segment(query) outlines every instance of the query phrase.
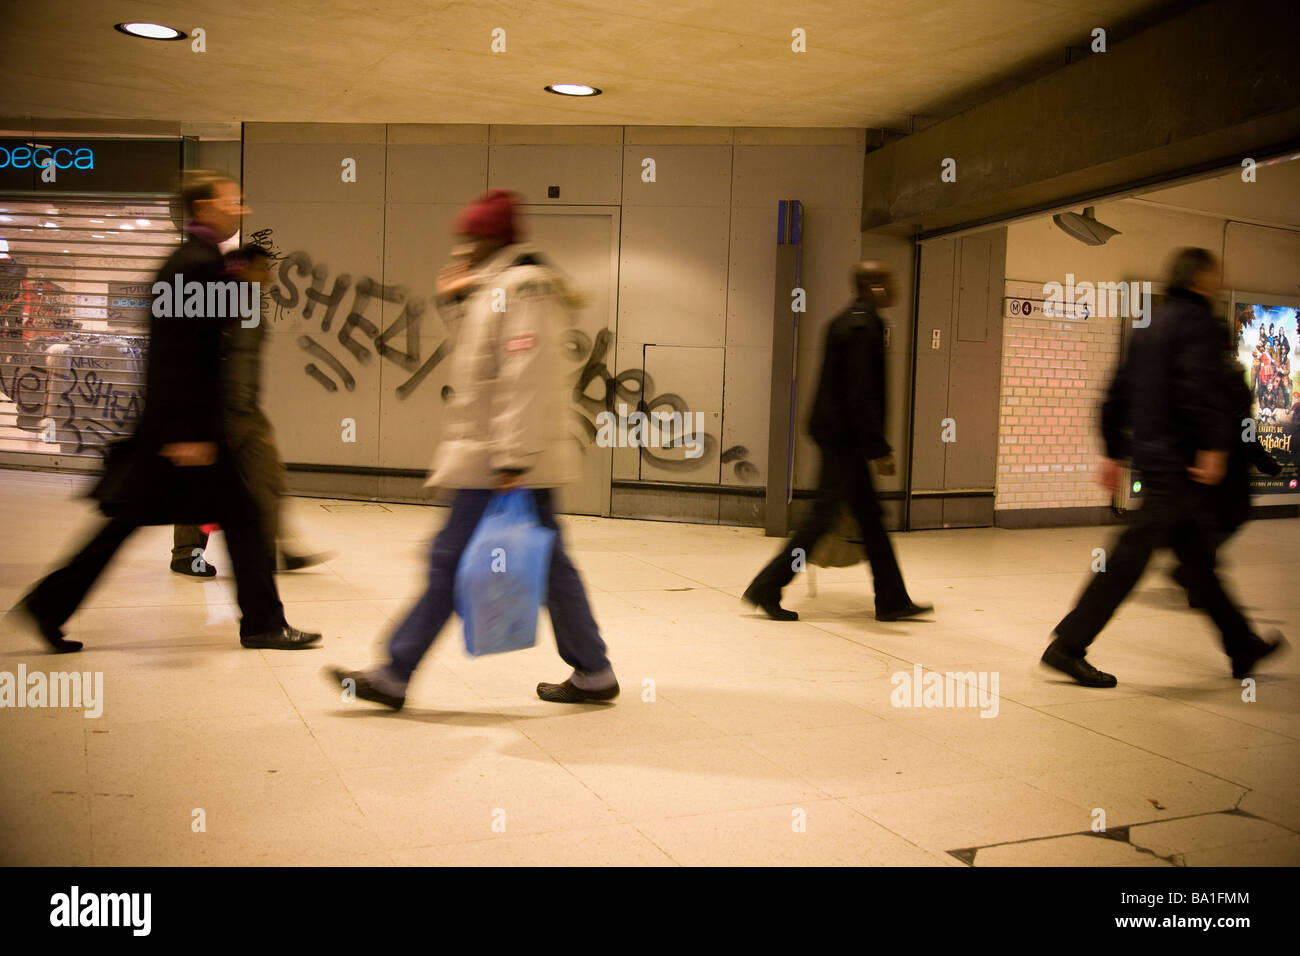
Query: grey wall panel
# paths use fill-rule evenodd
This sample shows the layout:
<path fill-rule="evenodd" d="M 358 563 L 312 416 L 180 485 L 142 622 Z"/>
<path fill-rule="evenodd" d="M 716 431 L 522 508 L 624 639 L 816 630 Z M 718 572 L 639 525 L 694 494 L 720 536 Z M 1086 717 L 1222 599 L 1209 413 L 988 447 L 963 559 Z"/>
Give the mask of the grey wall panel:
<path fill-rule="evenodd" d="M 232 176 L 236 181 L 240 180 L 242 145 L 239 141 L 223 141 L 201 140 L 197 143 L 197 164 L 198 168 L 217 170 Z"/>
<path fill-rule="evenodd" d="M 646 146 L 625 146 L 623 153 L 623 205 L 628 206 L 706 206 L 725 207 L 730 203 L 732 152 L 731 146 Z M 643 177 L 648 175 L 647 159 L 653 160 L 654 181 L 646 182 Z"/>
<path fill-rule="evenodd" d="M 819 474 L 820 455 L 815 444 L 808 435 L 808 425 L 817 384 L 823 362 L 825 322 L 816 334 L 803 336 L 801 343 L 810 343 L 810 347 L 801 347 L 797 354 L 794 468 L 794 489 L 808 489 L 816 487 Z"/>
<path fill-rule="evenodd" d="M 953 338 L 948 386 L 948 415 L 955 420 L 957 440 L 946 447 L 945 488 L 993 488 L 995 483 L 1001 373 L 1002 299 L 1005 271 L 1006 239 L 1005 228 L 957 239 L 960 274 L 956 310 L 959 326 Z M 969 522 L 972 515 L 982 515 L 993 506 L 991 496 L 986 506 L 956 505 L 957 498 L 945 503 L 945 523 Z"/>
<path fill-rule="evenodd" d="M 989 312 L 991 241 L 981 236 L 966 236 L 960 244 L 958 257 L 959 289 L 957 307 L 957 325 L 956 334 L 959 342 L 986 343 Z"/>
<path fill-rule="evenodd" d="M 364 276 L 377 280 L 382 274 L 384 208 L 379 204 L 265 203 L 257 205 L 245 225 L 249 233 L 266 228 L 277 255 L 289 257 L 278 262 L 274 278 L 280 301 L 270 304 L 270 332 L 264 354 L 263 403 L 275 427 L 285 461 L 374 466 L 378 463 L 380 361 L 375 360 L 373 342 L 360 326 L 346 332 L 348 314 L 355 310 L 373 324 L 382 320 L 376 302 L 357 297 L 357 286 Z M 340 296 L 328 329 L 323 328 L 327 306 L 309 301 L 306 291 L 315 284 L 323 294 L 330 294 L 339 280 Z M 342 443 L 340 421 L 348 416 L 357 422 L 357 443 Z M 328 361 L 303 349 L 304 337 L 336 360 L 347 374 L 336 371 Z M 340 333 L 369 359 L 358 359 L 339 339 Z M 334 390 L 304 370 L 310 363 Z"/>
<path fill-rule="evenodd" d="M 464 204 L 487 189 L 487 145 L 390 145 L 387 150 L 387 202 L 423 202 Z"/>
<path fill-rule="evenodd" d="M 646 399 L 647 411 L 671 414 L 677 411 L 692 417 L 683 423 L 692 437 L 693 448 L 651 449 L 649 457 L 643 452 L 640 457 L 640 476 L 643 480 L 718 483 L 720 478 L 724 349 L 669 346 L 647 346 L 645 352 L 645 371 L 655 387 Z M 699 454 L 691 457 L 688 452 L 697 450 Z"/>
<path fill-rule="evenodd" d="M 256 212 L 257 204 L 264 202 L 340 203 L 383 202 L 385 192 L 385 147 L 377 144 L 250 144 L 244 150 L 245 194 Z M 356 160 L 356 182 L 342 181 L 343 159 Z"/>
<path fill-rule="evenodd" d="M 808 311 L 801 316 L 795 484 L 807 488 L 816 480 L 816 455 L 806 436 L 806 419 L 819 368 L 824 324 L 851 299 L 846 273 L 860 253 L 861 144 L 818 145 L 774 145 L 732 146 L 732 130 L 672 141 L 654 131 L 653 144 L 623 146 L 622 129 L 512 128 L 436 129 L 255 124 L 244 143 L 248 196 L 254 208 L 246 233 L 269 227 L 278 254 L 301 253 L 321 274 L 324 293 L 343 275 L 349 276 L 329 331 L 320 328 L 325 307 L 317 304 L 311 319 L 303 317 L 306 276 L 288 273 L 299 292 L 296 308 L 273 311 L 267 395 L 287 460 L 423 470 L 441 432 L 445 359 L 415 384 L 411 377 L 448 338 L 448 329 L 428 299 L 450 246 L 450 225 L 463 203 L 485 188 L 511 188 L 531 202 L 525 226 L 581 288 L 602 301 L 583 309 L 571 370 L 576 378 L 593 354 L 601 328 L 609 376 L 634 368 L 649 371 L 655 394 L 673 390 L 692 411 L 703 410 L 716 443 L 705 473 L 647 473 L 635 449 L 602 450 L 590 463 L 618 477 L 760 485 L 765 480 L 776 203 L 794 197 L 806 203 L 804 278 Z M 363 276 L 383 285 L 397 301 L 370 300 L 348 350 L 337 338 Z M 603 285 L 591 278 L 602 266 L 574 205 L 614 210 L 598 214 L 608 229 L 608 278 Z M 350 391 L 323 361 L 303 352 L 299 340 L 306 334 L 329 352 L 354 380 Z M 427 299 L 412 339 L 398 324 L 412 299 Z M 345 154 L 358 159 L 358 183 L 341 183 L 338 162 Z M 359 442 L 345 447 L 339 439 L 339 419 L 356 418 Z M 642 158 L 656 159 L 656 183 L 641 182 Z M 603 401 L 605 381 L 590 383 L 587 397 Z M 303 372 L 312 361 L 336 390 Z M 735 514 L 750 514 L 761 499 L 743 500 Z M 591 492 L 608 507 L 608 484 Z M 550 185 L 562 188 L 558 200 L 545 196 Z M 387 356 L 374 339 L 387 339 Z M 739 447 L 727 463 L 720 454 Z"/>
<path fill-rule="evenodd" d="M 382 145 L 386 142 L 387 130 L 383 124 L 279 123 L 250 122 L 243 125 L 245 144 L 305 144 L 322 145 L 345 144 L 375 144 Z"/>
<path fill-rule="evenodd" d="M 902 491 L 906 478 L 903 457 L 907 449 L 907 439 L 910 428 L 912 311 L 914 256 L 915 243 L 909 239 L 865 233 L 862 237 L 861 259 L 882 259 L 890 269 L 894 280 L 894 305 L 880 311 L 887 334 L 885 357 L 886 367 L 886 437 L 894 449 L 899 468 L 893 477 L 874 476 L 877 489 L 884 491 Z"/>
<path fill-rule="evenodd" d="M 946 446 L 941 439 L 941 420 L 948 416 L 948 382 L 954 306 L 957 240 L 947 239 L 922 244 L 917 330 L 918 342 L 915 389 L 915 416 L 912 424 L 913 436 L 912 490 L 936 490 L 944 488 Z M 940 349 L 932 349 L 932 336 L 937 329 L 939 334 Z M 914 520 L 920 514 L 913 508 Z"/>
<path fill-rule="evenodd" d="M 521 193 L 527 202 L 538 204 L 619 204 L 621 195 L 622 146 L 517 146 L 493 145 L 489 151 L 489 188 L 509 189 Z M 560 198 L 548 199 L 548 186 L 560 186 Z"/>
<path fill-rule="evenodd" d="M 825 328 L 833 317 L 848 306 L 856 298 L 856 289 L 850 278 L 851 269 L 858 261 L 861 249 L 861 236 L 854 218 L 858 213 L 852 208 L 812 209 L 806 212 L 804 224 L 802 286 L 806 293 L 807 310 L 800 322 L 800 347 L 820 348 Z"/>
<path fill-rule="evenodd" d="M 620 269 L 619 330 L 623 342 L 721 348 L 725 342 L 729 210 L 725 208 L 691 207 L 631 207 L 624 209 Z"/>
<path fill-rule="evenodd" d="M 461 205 L 448 203 L 390 203 L 386 205 L 383 284 L 390 299 L 380 300 L 382 346 L 375 342 L 375 362 L 378 367 L 377 398 L 380 411 L 380 466 L 390 468 L 426 468 L 442 435 L 444 402 L 442 392 L 448 381 L 451 332 L 434 303 L 437 270 L 447 261 L 453 243 L 452 222 Z M 436 357 L 440 346 L 446 358 Z"/>
<path fill-rule="evenodd" d="M 547 260 L 564 275 L 575 300 L 568 315 L 571 326 L 565 330 L 571 344 L 566 367 L 570 382 L 576 385 L 585 372 L 595 376 L 583 393 L 584 397 L 604 399 L 616 362 L 612 333 L 616 320 L 617 250 L 620 216 L 617 207 L 551 207 L 526 206 L 520 221 L 527 239 L 537 245 Z M 568 513 L 608 514 L 612 448 L 599 447 L 589 430 L 598 427 L 596 407 L 576 400 L 568 413 L 568 431 L 582 452 L 582 480 L 561 490 L 558 506 Z"/>
<path fill-rule="evenodd" d="M 749 207 L 733 207 L 731 213 L 731 235 L 729 255 L 726 341 L 727 347 L 772 348 L 773 278 L 775 268 L 777 232 L 777 199 L 768 205 Z"/>
<path fill-rule="evenodd" d="M 734 152 L 733 202 L 738 205 L 767 205 L 783 198 L 798 198 L 811 208 L 859 209 L 861 204 L 846 193 L 856 183 L 860 189 L 863 150 L 855 146 L 736 146 Z M 860 235 L 860 223 L 855 223 L 854 235 Z"/>
<path fill-rule="evenodd" d="M 617 416 L 634 412 L 641 397 L 641 385 L 645 371 L 646 343 L 625 341 L 621 338 L 615 342 L 613 365 L 610 370 L 621 380 L 619 385 L 610 385 L 615 391 L 613 414 Z M 612 477 L 616 480 L 636 480 L 640 478 L 640 454 L 634 449 L 624 446 L 612 448 Z M 648 398 L 658 393 L 658 384 L 651 379 Z"/>
<path fill-rule="evenodd" d="M 768 407 L 764 400 L 769 386 L 771 369 L 771 345 L 766 348 L 743 346 L 730 346 L 726 349 L 723 398 L 721 482 L 725 485 L 765 486 L 767 477 Z"/>

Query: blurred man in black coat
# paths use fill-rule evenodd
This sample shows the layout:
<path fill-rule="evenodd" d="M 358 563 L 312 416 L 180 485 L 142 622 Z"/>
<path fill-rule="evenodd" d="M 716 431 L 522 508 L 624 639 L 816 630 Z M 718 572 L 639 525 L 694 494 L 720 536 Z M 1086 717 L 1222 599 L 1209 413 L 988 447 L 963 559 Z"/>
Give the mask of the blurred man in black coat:
<path fill-rule="evenodd" d="M 796 620 L 799 615 L 780 606 L 781 591 L 805 565 L 817 541 L 830 530 L 842 502 L 847 503 L 859 525 L 874 581 L 876 618 L 883 621 L 895 621 L 931 611 L 933 606 L 915 604 L 909 596 L 881 520 L 881 512 L 867 461 L 874 460 L 879 475 L 894 475 L 896 466 L 891 447 L 884 438 L 885 376 L 883 328 L 877 310 L 892 304 L 892 278 L 885 263 L 865 260 L 854 269 L 855 302 L 832 320 L 826 334 L 824 359 L 810 421 L 810 434 L 823 455 L 816 500 L 786 547 L 760 572 L 743 595 L 745 601 L 764 610 L 774 620 Z"/>
<path fill-rule="evenodd" d="M 1190 598 L 1208 612 L 1219 629 L 1235 678 L 1242 678 L 1283 643 L 1280 636 L 1268 642 L 1258 636 L 1223 589 L 1214 569 L 1215 488 L 1227 474 L 1230 447 L 1239 437 L 1230 417 L 1235 410 L 1224 393 L 1225 331 L 1207 304 L 1217 287 L 1218 262 L 1208 250 L 1191 248 L 1179 251 L 1170 270 L 1165 302 L 1152 313 L 1148 326 L 1137 330 L 1111 385 L 1102 410 L 1102 428 L 1106 449 L 1098 482 L 1113 493 L 1117 486 L 1121 458 L 1130 458 L 1145 487 L 1144 501 L 1110 553 L 1104 570 L 1094 574 L 1075 608 L 1059 623 L 1041 661 L 1088 687 L 1114 687 L 1118 681 L 1085 661 L 1086 650 L 1140 578 L 1155 548 L 1169 543 L 1179 559 Z"/>
<path fill-rule="evenodd" d="M 1258 440 L 1248 440 L 1245 431 L 1252 415 L 1252 393 L 1246 381 L 1246 372 L 1230 353 L 1226 357 L 1224 395 L 1230 429 L 1243 431 L 1243 439 L 1232 443 L 1224 479 L 1213 491 L 1213 520 L 1208 538 L 1212 559 L 1217 558 L 1217 552 L 1250 516 L 1251 502 L 1250 470 L 1252 466 L 1263 474 L 1275 476 L 1281 473 L 1282 466 Z M 1187 588 L 1186 575 L 1181 566 L 1176 566 L 1170 575 L 1182 587 Z M 1198 607 L 1198 600 L 1189 594 L 1189 604 Z"/>
<path fill-rule="evenodd" d="M 221 338 L 224 324 L 237 318 L 208 313 L 215 299 L 207 293 L 211 283 L 225 283 L 224 261 L 218 244 L 235 233 L 244 212 L 238 185 L 220 174 L 189 172 L 182 191 L 187 236 L 159 271 L 157 282 L 165 284 L 167 301 L 159 304 L 157 287 L 151 327 L 143 413 L 129 443 L 110 453 L 103 479 L 94 494 L 110 519 L 70 562 L 41 581 L 19 604 L 52 649 L 59 652 L 79 651 L 83 644 L 64 638 L 62 628 L 123 542 L 138 526 L 154 524 L 217 522 L 223 527 L 235 572 L 241 640 L 244 647 L 294 649 L 308 646 L 321 637 L 287 626 L 274 580 L 273 556 L 264 549 L 260 515 L 230 455 L 222 420 Z M 192 282 L 203 292 L 199 308 L 187 308 Z M 169 290 L 185 288 L 185 302 Z"/>

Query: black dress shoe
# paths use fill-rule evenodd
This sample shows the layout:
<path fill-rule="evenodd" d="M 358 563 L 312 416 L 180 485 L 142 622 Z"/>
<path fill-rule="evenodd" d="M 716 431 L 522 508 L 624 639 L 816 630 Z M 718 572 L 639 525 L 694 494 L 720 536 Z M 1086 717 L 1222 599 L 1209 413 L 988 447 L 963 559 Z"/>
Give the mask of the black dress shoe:
<path fill-rule="evenodd" d="M 193 569 L 193 561 L 189 558 L 179 558 L 171 561 L 170 568 L 175 573 L 198 578 L 210 578 L 215 576 L 217 572 L 216 568 L 210 564 L 204 563 L 202 572 Z"/>
<path fill-rule="evenodd" d="M 390 693 L 382 689 L 364 671 L 346 671 L 336 667 L 326 668 L 326 673 L 341 686 L 346 686 L 345 681 L 352 681 L 352 689 L 356 698 L 381 704 L 395 711 L 399 711 L 404 707 L 405 696 Z"/>
<path fill-rule="evenodd" d="M 319 564 L 329 560 L 334 556 L 334 552 L 323 552 L 312 554 L 292 554 L 283 551 L 279 556 L 278 571 L 294 571 Z"/>
<path fill-rule="evenodd" d="M 25 597 L 6 615 L 24 629 L 33 629 L 54 653 L 68 653 L 80 651 L 84 646 L 82 642 L 66 639 L 60 627 L 55 625 L 37 611 L 30 602 L 30 595 Z"/>
<path fill-rule="evenodd" d="M 540 698 L 547 701 L 566 703 L 582 703 L 592 701 L 607 701 L 617 697 L 620 691 L 619 685 L 615 682 L 611 687 L 592 690 L 583 689 L 572 684 L 571 680 L 567 680 L 560 684 L 544 683 L 537 684 L 537 693 Z"/>
<path fill-rule="evenodd" d="M 305 632 L 285 624 L 274 630 L 259 635 L 241 636 L 240 641 L 245 648 L 281 649 L 291 650 L 307 648 L 321 639 L 322 634 Z"/>
<path fill-rule="evenodd" d="M 1243 657 L 1236 657 L 1232 659 L 1232 676 L 1237 679 L 1242 679 L 1248 676 L 1254 668 L 1260 661 L 1287 646 L 1287 642 L 1280 632 L 1273 632 L 1274 638 L 1271 642 L 1262 640 L 1252 650 L 1249 654 Z"/>
<path fill-rule="evenodd" d="M 779 591 L 774 594 L 760 588 L 755 584 L 751 584 L 742 596 L 742 600 L 751 605 L 762 609 L 771 619 L 779 621 L 793 621 L 798 620 L 798 613 L 782 608 L 779 603 L 780 597 Z"/>
<path fill-rule="evenodd" d="M 1063 650 L 1054 642 L 1047 647 L 1040 660 L 1044 665 L 1067 675 L 1081 685 L 1092 687 L 1107 688 L 1117 686 L 1117 679 L 1112 675 L 1100 671 L 1087 662 L 1084 657 L 1076 657 Z"/>
<path fill-rule="evenodd" d="M 904 608 L 892 611 L 876 611 L 876 617 L 877 621 L 891 622 L 914 617 L 934 611 L 933 605 L 922 605 L 911 602 Z"/>

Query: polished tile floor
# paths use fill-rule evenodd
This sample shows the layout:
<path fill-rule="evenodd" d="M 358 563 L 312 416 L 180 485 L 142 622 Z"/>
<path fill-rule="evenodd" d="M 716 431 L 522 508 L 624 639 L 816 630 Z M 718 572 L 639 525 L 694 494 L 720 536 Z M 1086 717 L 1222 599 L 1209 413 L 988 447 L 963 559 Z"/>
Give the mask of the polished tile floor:
<path fill-rule="evenodd" d="M 287 504 L 305 539 L 339 552 L 327 565 L 278 578 L 291 623 L 326 632 L 321 648 L 291 653 L 239 648 L 228 559 L 218 543 L 209 554 L 220 576 L 204 583 L 168 572 L 169 528 L 144 529 L 132 538 L 69 628 L 87 647 L 80 655 L 51 656 L 9 623 L 0 634 L 0 672 L 103 672 L 102 716 L 88 720 L 80 708 L 0 708 L 0 863 L 65 865 L 812 864 L 956 866 L 1300 864 L 1300 654 L 1269 661 L 1252 688 L 1232 680 L 1207 619 L 1187 609 L 1161 555 L 1094 648 L 1091 660 L 1120 677 L 1119 688 L 1096 691 L 1053 679 L 1035 663 L 1053 624 L 1065 612 L 1114 529 L 956 530 L 894 536 L 913 597 L 938 605 L 931 621 L 881 625 L 873 619 L 866 566 L 808 573 L 785 593 L 801 621 L 776 624 L 739 605 L 738 594 L 778 544 L 752 529 L 584 518 L 562 519 L 570 550 L 585 579 L 624 691 L 614 706 L 563 706 L 536 699 L 534 684 L 567 676 L 544 620 L 536 649 L 492 658 L 468 659 L 454 619 L 417 675 L 402 714 L 346 701 L 320 674 L 324 665 L 368 666 L 422 582 L 425 546 L 446 512 L 432 507 L 295 499 Z M 84 479 L 0 471 L 0 602 L 6 607 L 85 535 L 97 516 L 81 495 Z M 1255 622 L 1300 640 L 1300 520 L 1253 522 L 1225 550 L 1225 574 Z"/>

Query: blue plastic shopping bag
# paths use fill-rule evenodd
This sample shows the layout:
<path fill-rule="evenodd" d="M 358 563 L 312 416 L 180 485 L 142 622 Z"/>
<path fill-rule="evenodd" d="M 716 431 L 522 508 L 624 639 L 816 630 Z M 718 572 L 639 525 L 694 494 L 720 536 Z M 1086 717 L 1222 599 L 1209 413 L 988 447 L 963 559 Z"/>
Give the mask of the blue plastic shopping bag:
<path fill-rule="evenodd" d="M 524 649 L 535 645 L 538 612 L 545 599 L 551 554 L 557 532 L 540 525 L 532 492 L 521 487 L 492 497 L 459 562 L 454 585 L 454 607 L 463 622 L 466 650 L 474 656 Z"/>

